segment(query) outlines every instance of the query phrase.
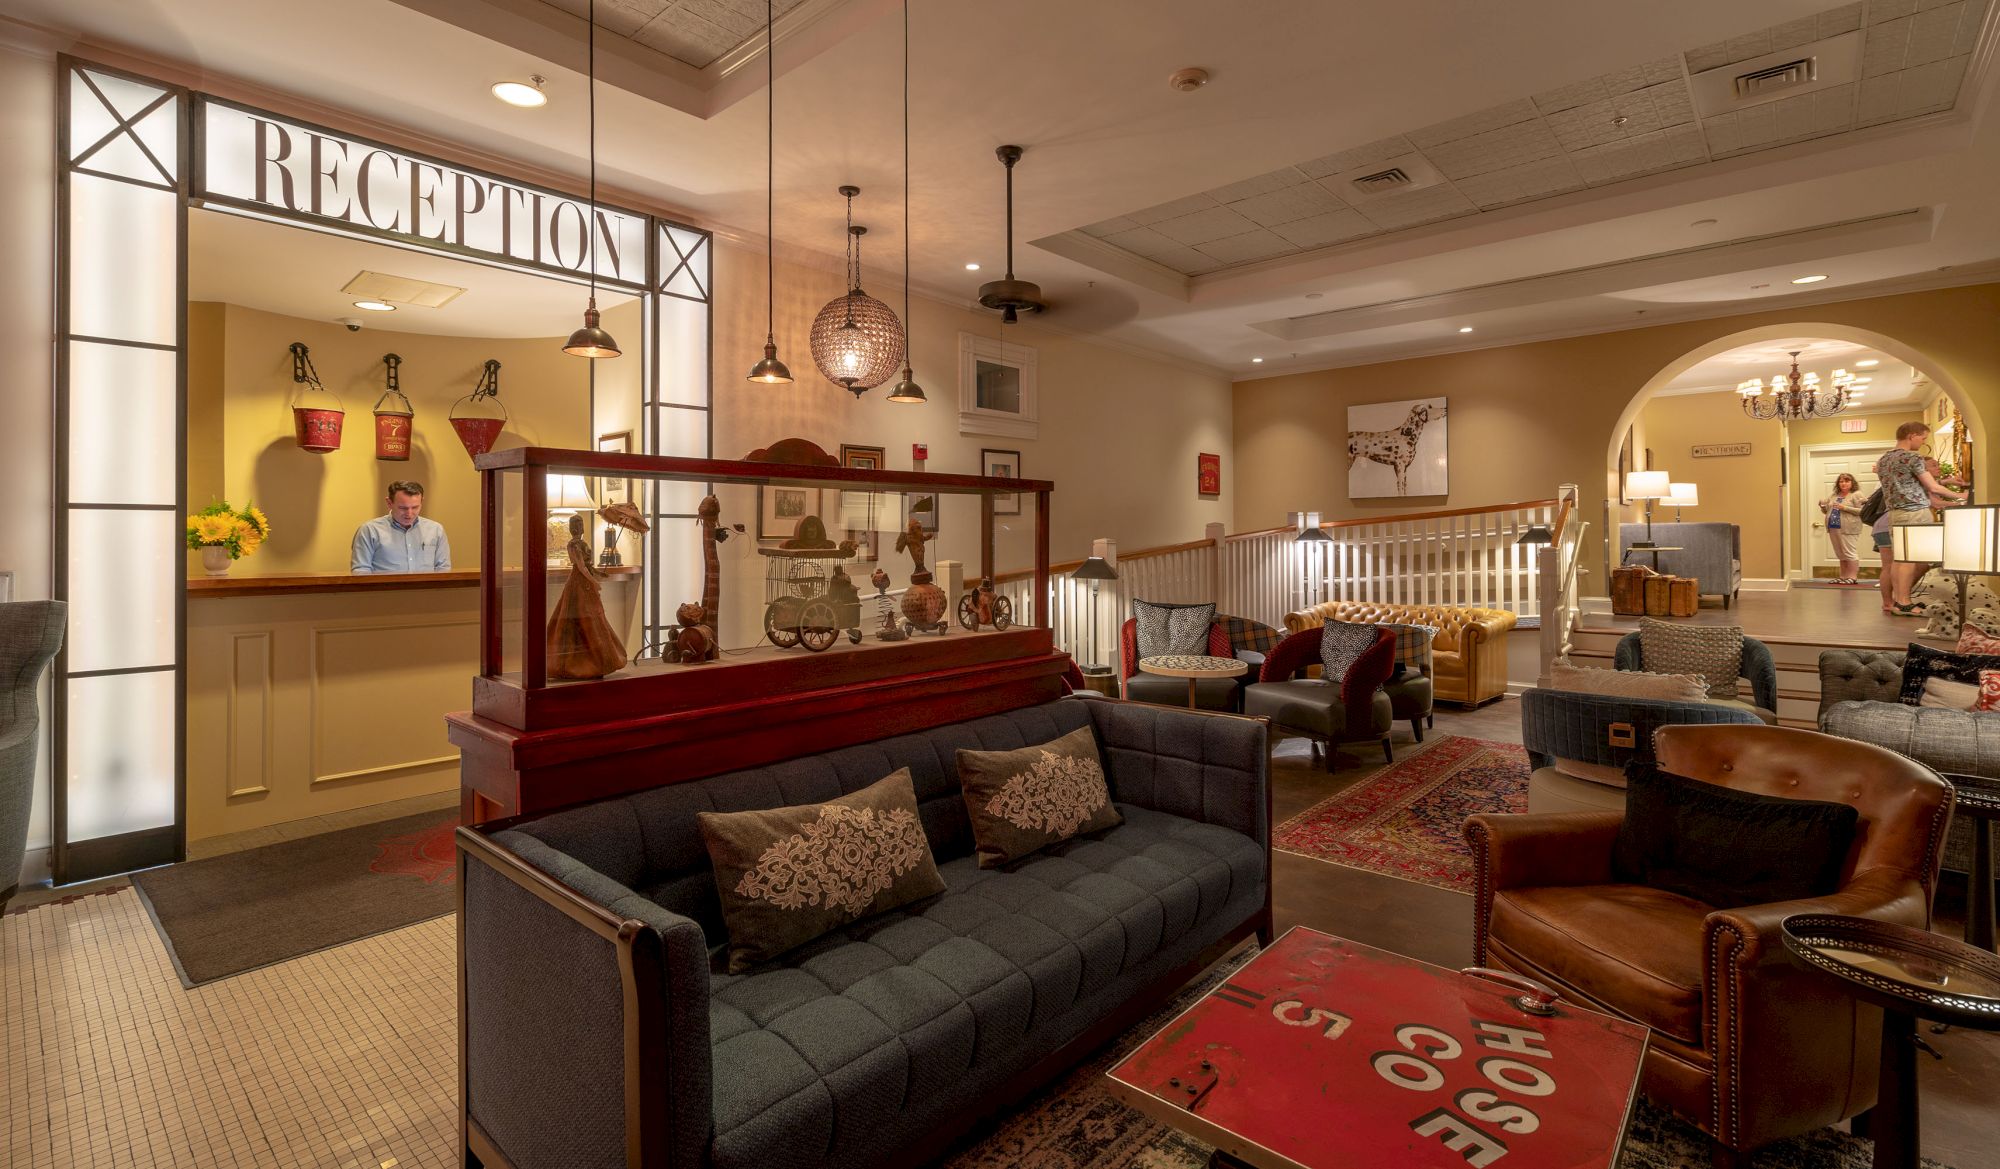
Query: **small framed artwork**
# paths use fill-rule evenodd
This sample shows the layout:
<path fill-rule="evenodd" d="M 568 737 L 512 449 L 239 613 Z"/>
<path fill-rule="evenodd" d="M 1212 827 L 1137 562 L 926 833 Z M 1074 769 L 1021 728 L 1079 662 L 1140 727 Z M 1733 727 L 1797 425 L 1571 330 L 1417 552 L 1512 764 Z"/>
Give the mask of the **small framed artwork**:
<path fill-rule="evenodd" d="M 883 520 L 888 518 L 888 496 L 872 491 L 840 491 L 837 503 L 839 526 L 859 545 L 858 560 L 873 561 L 879 558 L 880 530 Z M 842 467 L 867 470 L 881 470 L 886 468 L 886 453 L 884 447 L 847 444 L 840 444 L 839 460 Z"/>
<path fill-rule="evenodd" d="M 1020 451 L 1011 450 L 981 449 L 981 474 L 987 477 L 1007 479 L 1022 479 Z M 1017 516 L 1021 514 L 1020 494 L 994 495 L 994 515 Z"/>
<path fill-rule="evenodd" d="M 841 444 L 838 452 L 841 467 L 870 470 L 883 470 L 886 465 L 885 448 L 878 446 L 865 446 L 849 444 Z"/>
<path fill-rule="evenodd" d="M 809 515 L 819 515 L 819 489 L 794 486 L 766 485 L 759 488 L 759 515 L 758 536 L 759 540 L 789 540 L 795 535 L 799 521 Z"/>
<path fill-rule="evenodd" d="M 1198 453 L 1198 494 L 1204 496 L 1215 496 L 1220 494 L 1221 486 L 1221 461 L 1220 454 Z"/>
<path fill-rule="evenodd" d="M 936 493 L 914 493 L 904 495 L 906 510 L 904 526 L 907 530 L 909 518 L 918 520 L 927 536 L 935 537 L 939 531 L 941 515 L 941 496 Z"/>
<path fill-rule="evenodd" d="M 593 495 L 600 507 L 632 501 L 631 478 L 616 478 L 604 477 L 595 481 Z M 631 453 L 633 433 L 630 429 L 598 435 L 595 448 L 601 453 Z"/>

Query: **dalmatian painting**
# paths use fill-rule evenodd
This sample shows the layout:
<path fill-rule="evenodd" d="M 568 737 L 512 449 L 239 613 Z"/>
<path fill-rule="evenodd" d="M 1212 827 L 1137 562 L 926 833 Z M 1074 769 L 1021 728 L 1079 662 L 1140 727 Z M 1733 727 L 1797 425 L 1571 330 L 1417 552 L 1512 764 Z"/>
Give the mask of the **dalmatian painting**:
<path fill-rule="evenodd" d="M 1448 491 L 1446 425 L 1447 399 L 1441 397 L 1348 407 L 1349 498 L 1446 495 Z"/>

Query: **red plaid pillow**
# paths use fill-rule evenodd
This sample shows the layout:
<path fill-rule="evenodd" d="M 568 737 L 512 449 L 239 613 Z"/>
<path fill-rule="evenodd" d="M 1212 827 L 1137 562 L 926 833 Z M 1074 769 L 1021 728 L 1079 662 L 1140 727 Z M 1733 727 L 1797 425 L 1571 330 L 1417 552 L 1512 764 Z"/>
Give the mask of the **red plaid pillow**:
<path fill-rule="evenodd" d="M 1979 691 L 1977 699 L 1972 709 L 1976 711 L 1987 711 L 2000 710 L 2000 670 L 1981 670 L 1979 678 Z"/>
<path fill-rule="evenodd" d="M 2000 637 L 1991 636 L 1967 623 L 1963 629 L 1955 652 L 1983 654 L 2000 654 Z"/>

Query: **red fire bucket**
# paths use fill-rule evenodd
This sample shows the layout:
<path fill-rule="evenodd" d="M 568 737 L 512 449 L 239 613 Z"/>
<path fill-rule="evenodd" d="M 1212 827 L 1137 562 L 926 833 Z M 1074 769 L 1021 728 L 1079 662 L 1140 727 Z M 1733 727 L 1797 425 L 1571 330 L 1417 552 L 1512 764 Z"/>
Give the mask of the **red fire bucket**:
<path fill-rule="evenodd" d="M 501 364 L 496 360 L 488 360 L 484 365 L 474 391 L 455 403 L 449 412 L 448 419 L 469 456 L 474 457 L 491 450 L 508 420 L 506 408 L 498 399 L 498 374 Z"/>
<path fill-rule="evenodd" d="M 470 418 L 454 417 L 449 420 L 454 430 L 470 456 L 475 457 L 492 449 L 505 424 L 505 418 Z"/>
<path fill-rule="evenodd" d="M 407 461 L 410 456 L 413 410 L 407 398 L 396 390 L 389 390 L 374 406 L 375 434 L 375 455 L 378 460 L 391 461 Z M 392 393 L 399 404 L 388 404 Z"/>
<path fill-rule="evenodd" d="M 332 407 L 295 404 L 293 408 L 296 440 L 301 449 L 311 453 L 323 454 L 338 450 L 341 444 L 344 410 L 338 405 L 338 399 L 328 391 L 314 391 L 334 400 Z"/>

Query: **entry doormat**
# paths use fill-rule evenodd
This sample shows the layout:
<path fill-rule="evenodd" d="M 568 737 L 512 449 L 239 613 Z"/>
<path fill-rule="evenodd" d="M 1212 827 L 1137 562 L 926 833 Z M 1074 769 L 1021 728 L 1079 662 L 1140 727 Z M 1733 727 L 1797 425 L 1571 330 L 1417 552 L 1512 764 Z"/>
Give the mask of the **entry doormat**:
<path fill-rule="evenodd" d="M 1464 817 L 1477 812 L 1525 812 L 1529 766 L 1524 748 L 1518 745 L 1446 735 L 1348 787 L 1278 826 L 1272 846 L 1284 851 L 1467 894 L 1474 890 L 1472 857 L 1461 834 Z"/>
<path fill-rule="evenodd" d="M 1124 1106 L 1106 1087 L 1105 1073 L 1120 1060 L 1255 954 L 1249 947 L 1219 964 L 1154 1015 L 1124 1033 L 1091 1058 L 1025 1101 L 994 1128 L 969 1138 L 960 1151 L 939 1161 L 939 1169 L 1208 1169 L 1211 1147 Z M 1709 1141 L 1698 1129 L 1640 1098 L 1628 1130 L 1618 1169 L 1692 1169 L 1710 1164 Z M 1871 1169 L 1873 1144 L 1834 1127 L 1761 1148 L 1748 1163 L 1754 1169 Z M 1929 1157 L 1922 1158 L 1923 1169 L 1950 1169 Z"/>
<path fill-rule="evenodd" d="M 453 912 L 456 908 L 454 834 L 456 810 L 437 810 L 142 872 L 133 879 L 186 987 L 199 985 Z"/>

